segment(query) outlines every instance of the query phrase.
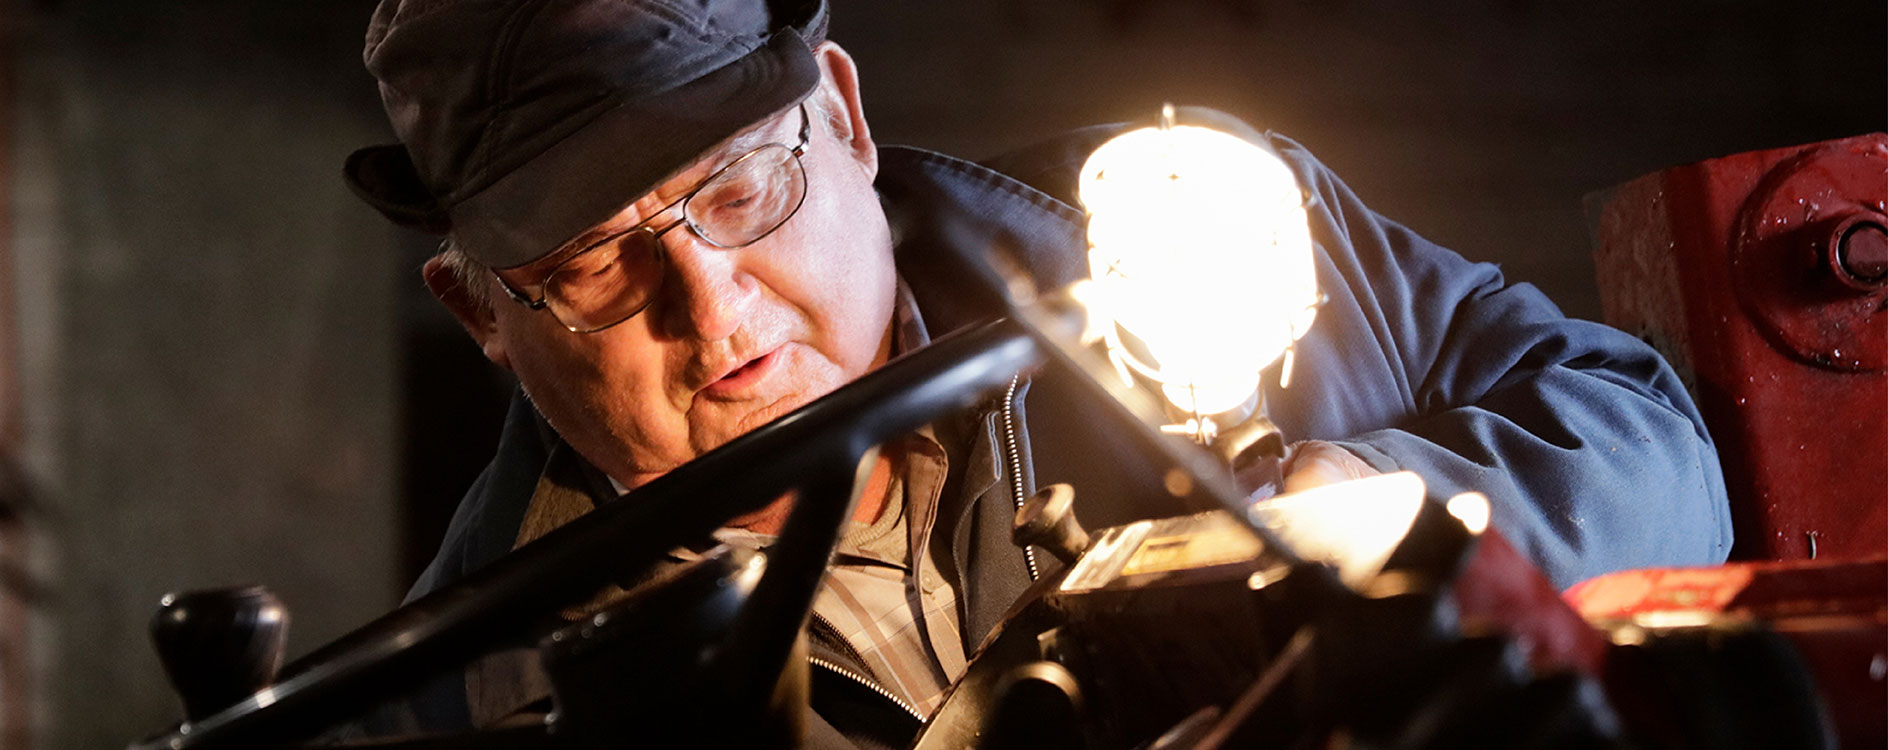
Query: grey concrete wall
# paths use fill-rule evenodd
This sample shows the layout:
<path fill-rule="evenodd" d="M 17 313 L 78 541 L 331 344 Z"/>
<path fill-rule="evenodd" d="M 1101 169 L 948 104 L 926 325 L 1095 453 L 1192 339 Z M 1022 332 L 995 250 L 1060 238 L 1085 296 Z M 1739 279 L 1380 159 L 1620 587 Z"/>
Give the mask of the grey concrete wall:
<path fill-rule="evenodd" d="M 144 632 L 160 595 L 172 590 L 251 582 L 273 585 L 293 610 L 292 650 L 305 650 L 384 610 L 396 601 L 396 407 L 395 232 L 349 194 L 337 177 L 350 149 L 386 138 L 369 80 L 355 62 L 368 4 L 66 2 L 39 6 L 23 29 L 16 139 L 17 254 L 31 465 L 51 513 L 40 534 L 54 550 L 56 601 L 34 638 L 52 660 L 39 689 L 48 700 L 40 747 L 117 748 L 179 716 Z"/>

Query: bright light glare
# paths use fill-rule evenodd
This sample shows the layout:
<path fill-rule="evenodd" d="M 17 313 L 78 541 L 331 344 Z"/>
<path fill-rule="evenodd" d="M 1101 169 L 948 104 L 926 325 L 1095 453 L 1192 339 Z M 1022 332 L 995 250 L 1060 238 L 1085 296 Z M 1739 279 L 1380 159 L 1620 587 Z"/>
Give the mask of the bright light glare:
<path fill-rule="evenodd" d="M 1098 330 L 1116 360 L 1162 383 L 1165 396 L 1183 410 L 1208 416 L 1238 408 L 1259 389 L 1261 373 L 1310 327 L 1318 298 L 1303 192 L 1289 167 L 1273 153 L 1239 137 L 1203 127 L 1177 125 L 1167 129 L 1149 127 L 1121 135 L 1099 147 L 1081 169 L 1080 198 L 1089 213 L 1091 283 L 1080 293 L 1095 321 L 1112 321 L 1147 345 L 1144 359 L 1127 356 L 1113 324 Z"/>
<path fill-rule="evenodd" d="M 1301 557 L 1333 565 L 1344 583 L 1356 587 L 1376 574 L 1408 533 L 1425 499 L 1425 484 L 1417 474 L 1405 471 L 1341 482 L 1276 497 L 1253 504 L 1247 511 L 1254 521 L 1271 529 Z"/>
<path fill-rule="evenodd" d="M 1659 629 L 1704 627 L 1722 618 L 1720 614 L 1707 611 L 1677 610 L 1669 611 L 1652 611 L 1639 613 L 1632 616 L 1632 623 L 1644 628 Z"/>
<path fill-rule="evenodd" d="M 1480 493 L 1468 492 L 1453 497 L 1446 504 L 1447 511 L 1461 522 L 1471 534 L 1480 534 L 1485 530 L 1490 520 L 1490 506 L 1486 497 Z"/>

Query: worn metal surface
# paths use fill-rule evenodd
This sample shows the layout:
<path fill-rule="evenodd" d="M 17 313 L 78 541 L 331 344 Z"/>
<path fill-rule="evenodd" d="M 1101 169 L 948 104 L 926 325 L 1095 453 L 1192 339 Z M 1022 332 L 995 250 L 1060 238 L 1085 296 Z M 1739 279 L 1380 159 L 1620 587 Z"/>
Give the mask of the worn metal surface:
<path fill-rule="evenodd" d="M 1888 552 L 1888 343 L 1888 280 L 1880 277 L 1888 214 L 1888 135 L 1873 134 L 1806 146 L 1734 155 L 1657 172 L 1619 187 L 1603 209 L 1596 263 L 1606 321 L 1646 338 L 1669 356 L 1694 391 L 1723 459 L 1737 536 L 1732 556 L 1741 559 L 1852 558 Z"/>

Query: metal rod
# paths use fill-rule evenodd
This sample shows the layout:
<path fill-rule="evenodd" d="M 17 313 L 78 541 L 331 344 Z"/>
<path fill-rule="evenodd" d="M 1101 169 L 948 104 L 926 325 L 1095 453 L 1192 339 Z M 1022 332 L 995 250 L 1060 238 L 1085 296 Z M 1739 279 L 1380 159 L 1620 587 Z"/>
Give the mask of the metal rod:
<path fill-rule="evenodd" d="M 1276 693 L 1287 677 L 1296 670 L 1310 652 L 1317 632 L 1307 626 L 1299 629 L 1261 674 L 1235 700 L 1207 734 L 1201 737 L 1190 750 L 1219 750 L 1239 730 L 1245 725 L 1267 700 L 1277 700 Z"/>
<path fill-rule="evenodd" d="M 837 453 L 796 489 L 795 510 L 787 519 L 776 544 L 768 551 L 766 572 L 739 611 L 720 648 L 709 658 L 723 683 L 720 692 L 731 699 L 730 715 L 739 716 L 743 710 L 758 710 L 766 704 L 808 616 L 836 544 L 878 458 L 878 446 L 869 446 L 863 454 Z"/>
<path fill-rule="evenodd" d="M 586 599 L 606 584 L 647 571 L 672 547 L 704 538 L 731 518 L 761 509 L 799 481 L 807 465 L 818 465 L 836 454 L 862 455 L 866 449 L 980 401 L 987 392 L 1004 387 L 1014 373 L 1036 365 L 1042 357 L 1033 339 L 1013 322 L 999 319 L 946 336 L 833 393 L 749 433 L 552 532 L 463 579 L 384 616 L 288 666 L 286 679 L 188 727 L 134 743 L 133 750 L 178 750 L 261 747 L 296 740 L 414 686 L 437 673 L 528 634 L 550 612 Z M 805 498 L 809 503 L 844 501 L 816 494 Z"/>
<path fill-rule="evenodd" d="M 535 632 L 548 613 L 585 600 L 607 583 L 639 577 L 675 546 L 703 539 L 730 519 L 762 508 L 807 481 L 806 466 L 831 466 L 836 456 L 854 461 L 877 445 L 975 403 L 1007 385 L 1013 375 L 1049 359 L 1086 376 L 1073 378 L 1099 428 L 1118 430 L 1136 448 L 1193 480 L 1177 499 L 1197 509 L 1229 509 L 1282 561 L 1295 565 L 1302 560 L 1267 528 L 1253 524 L 1224 466 L 1208 452 L 1165 438 L 1151 425 L 1159 412 L 1147 394 L 1123 387 L 1091 350 L 1056 345 L 1066 320 L 1044 305 L 1016 306 L 1003 299 L 1013 318 L 977 324 L 943 337 L 782 418 L 761 427 L 552 532 L 457 582 L 396 610 L 286 667 L 284 680 L 188 727 L 132 744 L 132 750 L 199 750 L 267 746 L 296 740 L 418 685 L 433 675 Z M 794 512 L 843 519 L 850 492 L 808 492 Z M 785 602 L 805 592 L 782 592 L 767 601 Z"/>

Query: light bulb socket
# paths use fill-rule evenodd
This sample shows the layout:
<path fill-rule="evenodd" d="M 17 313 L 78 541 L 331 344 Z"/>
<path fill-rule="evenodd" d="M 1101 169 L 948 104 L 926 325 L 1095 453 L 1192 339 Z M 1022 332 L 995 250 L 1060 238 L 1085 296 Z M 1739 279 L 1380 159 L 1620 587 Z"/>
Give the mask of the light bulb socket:
<path fill-rule="evenodd" d="M 1221 431 L 1219 440 L 1211 447 L 1228 465 L 1236 468 L 1259 458 L 1283 459 L 1286 454 L 1286 441 L 1282 432 L 1264 413 L 1260 412 L 1251 415 L 1245 420 Z"/>

